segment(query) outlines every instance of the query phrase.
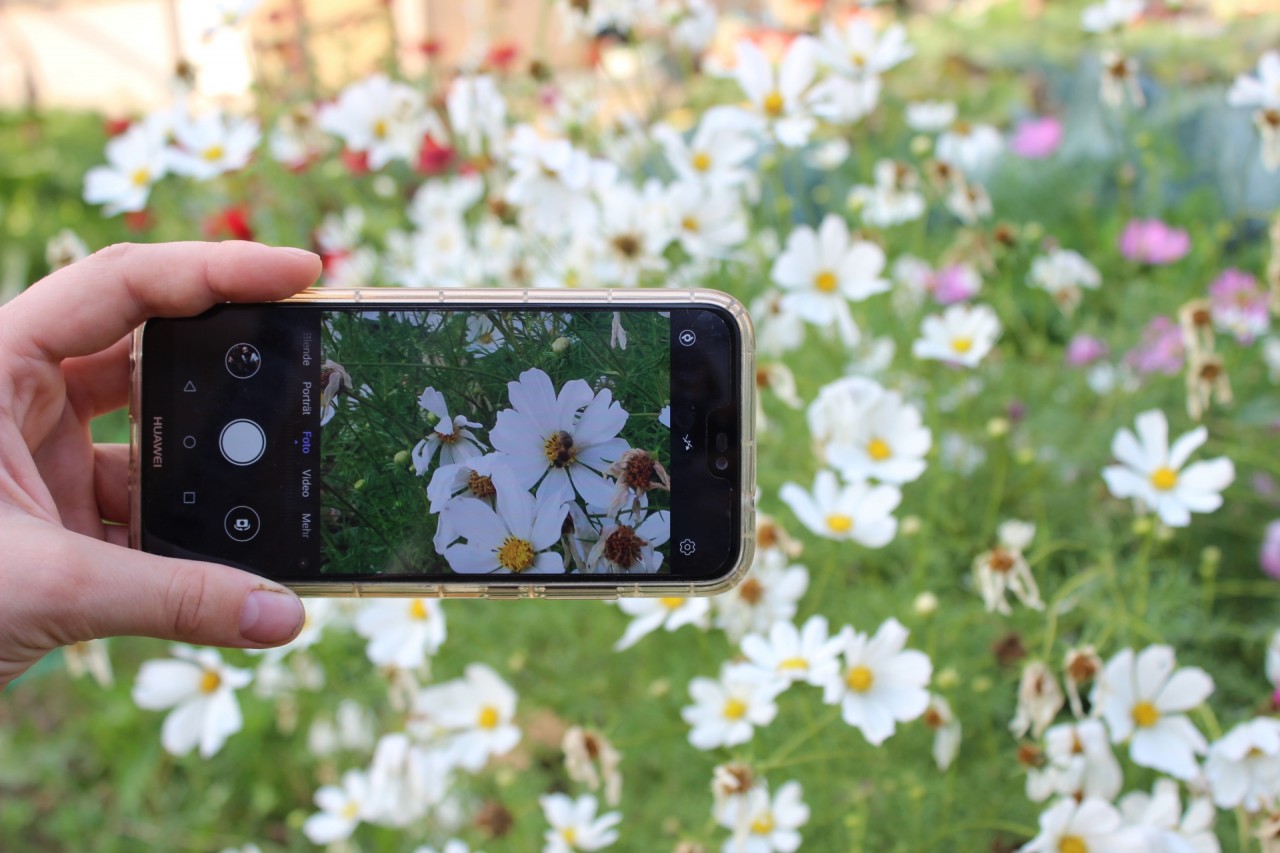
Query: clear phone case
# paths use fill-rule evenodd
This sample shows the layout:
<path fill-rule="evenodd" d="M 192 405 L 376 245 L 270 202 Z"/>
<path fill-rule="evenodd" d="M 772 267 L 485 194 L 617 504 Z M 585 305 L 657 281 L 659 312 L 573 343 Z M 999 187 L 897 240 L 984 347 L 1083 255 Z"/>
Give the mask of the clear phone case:
<path fill-rule="evenodd" d="M 739 469 L 742 473 L 741 508 L 741 549 L 737 564 L 723 578 L 677 581 L 667 576 L 620 576 L 616 583 L 537 582 L 507 575 L 481 581 L 462 575 L 458 580 L 424 582 L 402 581 L 280 581 L 302 596 L 373 597 L 608 599 L 623 597 L 679 597 L 713 595 L 737 585 L 751 564 L 755 546 L 755 399 L 754 330 L 748 313 L 741 303 L 725 293 L 708 289 L 577 289 L 573 290 L 368 288 L 364 289 L 311 289 L 281 302 L 341 305 L 400 303 L 422 308 L 506 305 L 514 309 L 593 307 L 695 307 L 701 305 L 722 309 L 736 322 L 740 343 L 742 417 Z M 145 325 L 134 332 L 131 360 L 130 437 L 130 546 L 139 549 L 141 536 L 140 452 L 141 364 Z"/>

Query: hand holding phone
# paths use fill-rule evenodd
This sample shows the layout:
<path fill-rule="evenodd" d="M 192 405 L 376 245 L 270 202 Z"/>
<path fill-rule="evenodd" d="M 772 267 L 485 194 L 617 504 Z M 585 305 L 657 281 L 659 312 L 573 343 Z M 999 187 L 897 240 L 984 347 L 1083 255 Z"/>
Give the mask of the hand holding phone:
<path fill-rule="evenodd" d="M 45 278 L 0 308 L 0 689 L 55 647 L 105 636 L 131 634 L 195 643 L 254 648 L 286 642 L 300 630 L 304 613 L 296 597 L 278 583 L 224 566 L 161 557 L 126 549 L 130 508 L 128 446 L 93 444 L 88 429 L 90 418 L 128 403 L 131 331 L 149 317 L 194 315 L 219 302 L 273 300 L 288 296 L 312 283 L 320 272 L 319 259 L 307 251 L 233 242 L 218 244 L 191 243 L 111 247 Z"/>

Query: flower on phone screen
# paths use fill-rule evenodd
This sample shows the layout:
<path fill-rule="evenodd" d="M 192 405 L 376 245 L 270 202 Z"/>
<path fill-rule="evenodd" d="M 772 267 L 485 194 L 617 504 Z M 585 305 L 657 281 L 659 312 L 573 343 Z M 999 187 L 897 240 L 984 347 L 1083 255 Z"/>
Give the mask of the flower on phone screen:
<path fill-rule="evenodd" d="M 469 428 L 479 428 L 481 424 L 468 420 L 464 415 L 451 416 L 443 394 L 432 387 L 427 387 L 419 398 L 419 406 L 439 419 L 429 437 L 419 441 L 412 451 L 412 457 L 415 473 L 419 476 L 425 475 L 438 449 L 441 466 L 452 465 L 482 455 L 485 447 Z"/>
<path fill-rule="evenodd" d="M 459 537 L 466 540 L 446 548 L 443 555 L 456 573 L 563 573 L 564 564 L 562 555 L 549 549 L 558 544 L 567 510 L 564 492 L 557 488 L 542 489 L 536 497 L 516 483 L 512 470 L 498 468 L 493 471 L 492 482 L 496 492 L 496 510 L 480 500 L 458 499 L 447 504 L 441 512 Z"/>

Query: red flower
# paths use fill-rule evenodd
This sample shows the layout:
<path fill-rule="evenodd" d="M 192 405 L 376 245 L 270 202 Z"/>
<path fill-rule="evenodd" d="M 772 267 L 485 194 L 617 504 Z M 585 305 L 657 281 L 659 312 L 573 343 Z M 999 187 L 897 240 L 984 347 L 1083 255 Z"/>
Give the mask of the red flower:
<path fill-rule="evenodd" d="M 418 46 L 419 51 L 424 55 L 430 59 L 434 59 L 441 55 L 444 49 L 444 44 L 442 40 L 433 38 L 429 38 L 421 41 Z"/>
<path fill-rule="evenodd" d="M 344 148 L 341 154 L 342 161 L 347 167 L 352 174 L 358 176 L 368 174 L 369 169 L 367 152 L 354 152 L 349 149 Z"/>
<path fill-rule="evenodd" d="M 509 72 L 519 53 L 519 46 L 513 41 L 503 41 L 495 44 L 489 49 L 485 59 L 485 64 L 501 73 Z"/>
<path fill-rule="evenodd" d="M 252 229 L 249 223 L 250 213 L 249 209 L 243 205 L 232 205 L 206 219 L 203 229 L 206 237 L 210 239 L 218 239 L 227 238 L 241 240 L 252 240 L 254 236 Z"/>
<path fill-rule="evenodd" d="M 128 229 L 135 232 L 142 232 L 148 230 L 153 223 L 153 218 L 149 209 L 144 209 L 140 211 L 128 212 L 124 213 L 123 218 L 125 224 Z"/>
<path fill-rule="evenodd" d="M 448 171 L 456 155 L 454 148 L 437 143 L 429 133 L 424 138 L 418 154 L 417 171 L 422 174 L 431 175 L 438 175 Z"/>
<path fill-rule="evenodd" d="M 130 128 L 132 122 L 129 118 L 104 118 L 103 123 L 103 131 L 110 137 L 114 137 L 122 134 Z"/>

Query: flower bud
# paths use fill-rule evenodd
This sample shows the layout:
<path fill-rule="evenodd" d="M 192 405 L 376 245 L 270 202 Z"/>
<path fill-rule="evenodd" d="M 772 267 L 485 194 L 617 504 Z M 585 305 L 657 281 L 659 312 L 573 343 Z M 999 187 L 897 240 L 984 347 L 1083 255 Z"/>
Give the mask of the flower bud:
<path fill-rule="evenodd" d="M 916 614 L 924 619 L 930 617 L 937 611 L 939 604 L 937 596 L 932 591 L 924 591 L 917 595 L 913 602 L 913 609 Z"/>

